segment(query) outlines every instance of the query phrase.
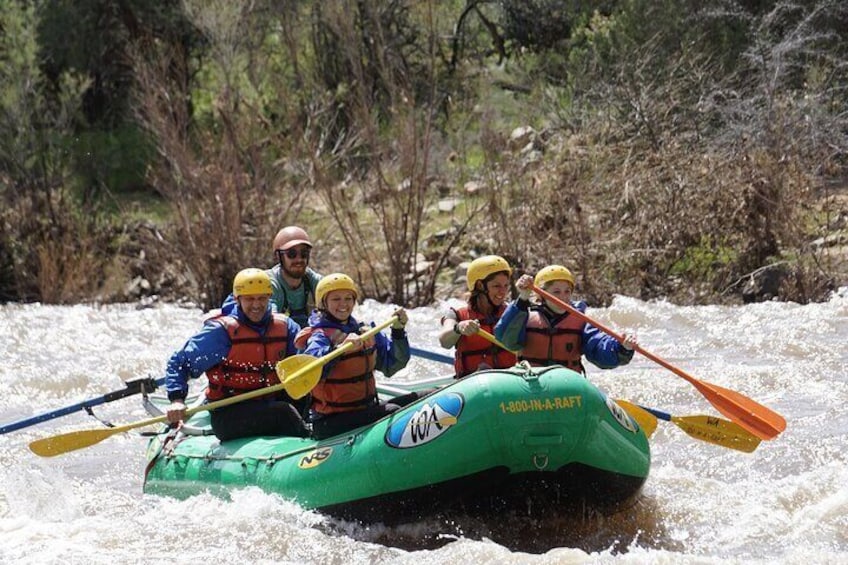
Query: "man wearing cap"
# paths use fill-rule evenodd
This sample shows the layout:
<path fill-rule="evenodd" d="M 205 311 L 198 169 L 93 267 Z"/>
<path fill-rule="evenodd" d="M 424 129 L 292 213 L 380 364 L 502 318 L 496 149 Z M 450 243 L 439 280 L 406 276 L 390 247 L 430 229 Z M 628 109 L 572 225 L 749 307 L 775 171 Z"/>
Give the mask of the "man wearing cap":
<path fill-rule="evenodd" d="M 312 244 L 306 231 L 299 226 L 287 226 L 279 231 L 273 241 L 273 249 L 276 262 L 275 266 L 267 271 L 271 279 L 273 291 L 271 299 L 278 312 L 286 314 L 302 327 L 307 327 L 309 315 L 315 306 L 315 289 L 322 276 L 308 266 L 312 248 Z"/>
<path fill-rule="evenodd" d="M 315 289 L 322 276 L 308 266 L 312 247 L 311 241 L 305 230 L 297 226 L 286 226 L 278 232 L 273 241 L 273 250 L 276 264 L 266 271 L 271 280 L 272 288 L 271 304 L 276 311 L 287 315 L 301 327 L 307 327 L 309 316 L 315 306 Z M 224 300 L 221 309 L 222 314 L 229 314 L 234 310 L 236 302 L 232 294 Z"/>

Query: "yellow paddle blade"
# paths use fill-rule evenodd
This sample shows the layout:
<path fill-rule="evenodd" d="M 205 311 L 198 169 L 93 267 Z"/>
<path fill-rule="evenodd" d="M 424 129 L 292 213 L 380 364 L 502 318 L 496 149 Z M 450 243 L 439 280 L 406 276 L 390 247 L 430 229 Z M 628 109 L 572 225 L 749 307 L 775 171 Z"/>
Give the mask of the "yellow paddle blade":
<path fill-rule="evenodd" d="M 110 428 L 101 428 L 75 431 L 50 437 L 35 441 L 29 444 L 29 448 L 36 454 L 43 457 L 50 457 L 94 445 L 113 435 L 134 429 L 167 421 L 167 416 L 160 416 L 133 423 Z M 199 411 L 201 408 L 195 408 L 190 411 Z"/>
<path fill-rule="evenodd" d="M 733 422 L 710 416 L 700 415 L 696 416 L 686 416 L 682 417 L 672 416 L 671 421 L 686 433 L 691 436 L 709 443 L 749 453 L 754 451 L 761 442 L 760 438 L 752 434 L 744 428 Z"/>
<path fill-rule="evenodd" d="M 658 424 L 657 419 L 654 415 L 634 404 L 625 400 L 618 399 L 614 401 L 625 410 L 637 423 L 643 430 L 647 438 L 650 438 L 656 430 Z"/>
<path fill-rule="evenodd" d="M 28 445 L 32 452 L 42 457 L 51 457 L 93 445 L 102 441 L 108 437 L 127 431 L 126 426 L 120 426 L 116 428 L 100 428 L 93 430 L 82 430 L 36 440 Z"/>
<path fill-rule="evenodd" d="M 353 342 L 346 342 L 327 354 L 319 358 L 306 355 L 297 355 L 284 359 L 277 363 L 276 370 L 282 385 L 275 385 L 268 390 L 273 390 L 278 386 L 282 386 L 292 398 L 297 399 L 304 397 L 319 383 L 322 375 L 322 367 L 331 361 L 343 355 L 353 348 Z M 361 339 L 366 340 L 388 327 L 399 319 L 395 315 L 365 332 L 360 335 Z"/>
<path fill-rule="evenodd" d="M 50 457 L 54 456 L 93 445 L 123 430 L 118 428 L 104 428 L 102 429 L 83 430 L 72 432 L 37 440 L 29 444 L 29 448 L 37 455 L 44 457 Z"/>
<path fill-rule="evenodd" d="M 288 395 L 294 399 L 298 399 L 307 395 L 318 383 L 322 375 L 323 364 L 320 359 L 309 355 L 301 354 L 285 358 L 277 363 L 276 372 Z"/>

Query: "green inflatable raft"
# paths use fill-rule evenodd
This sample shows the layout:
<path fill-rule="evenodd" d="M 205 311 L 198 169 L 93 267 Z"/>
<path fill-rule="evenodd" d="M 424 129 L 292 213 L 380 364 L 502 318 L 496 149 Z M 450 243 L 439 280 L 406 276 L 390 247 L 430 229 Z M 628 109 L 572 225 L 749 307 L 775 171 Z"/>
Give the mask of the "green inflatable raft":
<path fill-rule="evenodd" d="M 466 508 L 479 500 L 496 498 L 507 504 L 514 499 L 577 500 L 600 507 L 622 504 L 637 495 L 651 467 L 648 441 L 638 424 L 616 403 L 579 374 L 562 367 L 533 368 L 521 364 L 511 369 L 482 371 L 457 381 L 449 378 L 396 386 L 380 385 L 383 398 L 444 383 L 438 391 L 373 424 L 324 441 L 285 437 L 256 437 L 220 442 L 212 435 L 159 434 L 149 442 L 144 492 L 183 498 L 208 491 L 223 496 L 232 489 L 254 486 L 331 515 L 369 522 L 417 519 L 460 503 Z M 208 429 L 208 413 L 200 412 L 186 423 L 196 430 Z"/>

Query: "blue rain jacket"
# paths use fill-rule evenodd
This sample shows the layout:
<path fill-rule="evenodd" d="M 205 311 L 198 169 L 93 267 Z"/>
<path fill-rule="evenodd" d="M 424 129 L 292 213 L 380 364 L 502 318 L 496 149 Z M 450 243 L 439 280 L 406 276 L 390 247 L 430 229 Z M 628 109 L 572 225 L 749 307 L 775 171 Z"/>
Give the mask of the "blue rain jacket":
<path fill-rule="evenodd" d="M 410 358 L 409 345 L 405 329 L 393 329 L 391 331 L 391 339 L 380 332 L 374 336 L 376 352 L 376 364 L 375 369 L 380 371 L 388 378 L 406 366 Z M 342 322 L 323 312 L 316 310 L 309 317 L 309 326 L 315 328 L 334 328 L 346 333 L 359 333 L 360 323 L 351 316 L 346 322 Z M 319 333 L 313 333 L 309 338 L 305 348 L 299 352 L 317 357 L 321 357 L 331 352 L 334 347 L 326 335 Z M 337 359 L 324 366 L 322 373 L 322 378 L 328 374 Z"/>
<path fill-rule="evenodd" d="M 600 368 L 605 369 L 614 368 L 629 363 L 633 356 L 634 352 L 626 349 L 614 338 L 590 324 L 584 323 L 581 338 L 581 353 L 589 361 Z M 518 299 L 509 304 L 494 329 L 494 335 L 507 347 L 514 350 L 520 350 L 526 343 L 526 326 L 531 306 L 529 301 Z M 558 316 L 544 305 L 531 307 L 541 312 L 549 321 Z M 586 303 L 582 301 L 570 303 L 576 309 L 582 313 L 586 312 Z"/>

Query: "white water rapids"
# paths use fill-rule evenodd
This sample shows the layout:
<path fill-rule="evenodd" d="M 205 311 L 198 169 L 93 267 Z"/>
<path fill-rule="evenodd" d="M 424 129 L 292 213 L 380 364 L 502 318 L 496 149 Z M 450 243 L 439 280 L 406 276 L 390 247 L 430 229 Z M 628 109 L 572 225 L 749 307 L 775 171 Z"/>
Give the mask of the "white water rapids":
<path fill-rule="evenodd" d="M 636 331 L 642 346 L 698 378 L 737 391 L 781 413 L 789 423 L 786 432 L 749 455 L 695 440 L 671 423 L 661 421 L 651 441 L 654 462 L 639 503 L 616 516 L 563 517 L 562 523 L 524 523 L 512 533 L 502 524 L 429 520 L 393 528 L 365 527 L 330 519 L 253 488 L 235 492 L 230 502 L 205 495 L 182 501 L 141 494 L 146 440 L 134 432 L 114 436 L 94 446 L 49 459 L 36 456 L 26 447 L 31 441 L 64 432 L 101 426 L 82 411 L 0 436 L 0 563 L 138 564 L 158 561 L 236 563 L 539 563 L 848 563 L 848 411 L 848 289 L 843 288 L 826 303 L 803 305 L 775 302 L 733 307 L 717 306 L 689 307 L 617 297 L 609 308 L 589 310 L 588 314 L 615 328 Z M 0 425 L 120 390 L 124 380 L 148 376 L 161 377 L 168 356 L 201 326 L 201 311 L 173 306 L 139 309 L 133 305 L 65 307 L 9 304 L 0 307 Z M 589 366 L 589 378 L 615 398 L 627 399 L 680 416 L 717 413 L 692 385 L 638 354 L 629 366 L 606 372 Z M 439 308 L 421 308 L 410 312 L 410 342 L 417 348 L 437 350 Z M 137 395 L 95 408 L 96 414 L 119 424 L 148 418 Z M 409 380 L 447 373 L 446 366 L 416 358 L 394 379 Z M 357 318 L 378 321 L 388 316 L 393 307 L 369 301 L 358 307 Z"/>

